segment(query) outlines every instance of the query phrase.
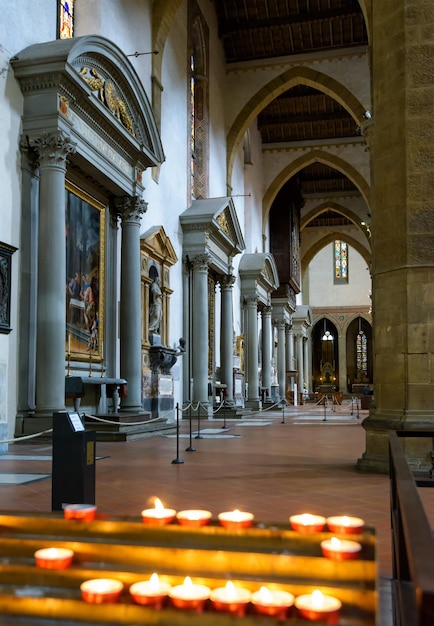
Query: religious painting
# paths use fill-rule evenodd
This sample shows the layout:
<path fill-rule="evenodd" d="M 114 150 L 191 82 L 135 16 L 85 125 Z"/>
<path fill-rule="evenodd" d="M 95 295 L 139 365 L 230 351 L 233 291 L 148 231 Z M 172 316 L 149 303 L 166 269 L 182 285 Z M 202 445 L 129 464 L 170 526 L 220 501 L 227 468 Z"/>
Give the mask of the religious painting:
<path fill-rule="evenodd" d="M 7 334 L 11 332 L 10 321 L 11 286 L 11 257 L 16 248 L 4 243 L 0 243 L 0 333 Z"/>
<path fill-rule="evenodd" d="M 74 359 L 103 359 L 104 289 L 105 212 L 104 206 L 69 184 L 65 190 L 66 258 L 66 351 L 69 359 L 72 355 Z"/>

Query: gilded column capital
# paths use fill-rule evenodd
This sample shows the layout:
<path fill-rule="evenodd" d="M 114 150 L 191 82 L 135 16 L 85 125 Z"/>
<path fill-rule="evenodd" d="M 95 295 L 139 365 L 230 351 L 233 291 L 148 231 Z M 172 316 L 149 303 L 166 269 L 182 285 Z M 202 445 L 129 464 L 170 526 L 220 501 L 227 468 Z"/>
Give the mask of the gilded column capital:
<path fill-rule="evenodd" d="M 32 146 L 37 152 L 39 159 L 40 166 L 49 165 L 57 165 L 66 168 L 66 163 L 69 155 L 75 153 L 76 149 L 76 143 L 72 142 L 69 136 L 60 130 L 52 133 L 44 133 L 39 138 L 35 139 Z"/>
<path fill-rule="evenodd" d="M 143 199 L 138 196 L 126 196 L 115 199 L 115 208 L 117 216 L 122 220 L 122 223 L 128 223 L 140 225 L 141 218 L 142 214 L 146 212 L 147 208 L 147 204 Z"/>

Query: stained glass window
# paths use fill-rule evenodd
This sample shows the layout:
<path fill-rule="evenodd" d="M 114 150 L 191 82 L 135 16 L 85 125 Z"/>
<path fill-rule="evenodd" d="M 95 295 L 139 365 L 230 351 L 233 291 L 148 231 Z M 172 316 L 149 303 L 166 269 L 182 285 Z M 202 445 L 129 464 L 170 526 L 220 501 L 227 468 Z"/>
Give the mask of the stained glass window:
<path fill-rule="evenodd" d="M 195 198 L 195 61 L 193 53 L 190 57 L 190 189 L 191 197 Z"/>
<path fill-rule="evenodd" d="M 368 367 L 367 364 L 367 338 L 363 330 L 359 330 L 356 340 L 356 357 L 357 361 L 356 366 L 357 366 L 357 370 L 363 372 L 366 376 Z"/>
<path fill-rule="evenodd" d="M 334 246 L 334 275 L 335 283 L 348 283 L 348 247 L 345 241 L 336 240 Z"/>
<path fill-rule="evenodd" d="M 65 39 L 72 38 L 74 35 L 74 0 L 58 0 L 58 38 Z"/>

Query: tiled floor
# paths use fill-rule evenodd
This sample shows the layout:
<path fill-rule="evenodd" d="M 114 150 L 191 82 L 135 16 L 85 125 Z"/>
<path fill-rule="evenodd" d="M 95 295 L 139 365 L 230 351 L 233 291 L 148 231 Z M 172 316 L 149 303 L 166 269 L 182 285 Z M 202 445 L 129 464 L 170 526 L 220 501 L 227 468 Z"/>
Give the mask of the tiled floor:
<path fill-rule="evenodd" d="M 200 429 L 201 439 L 195 439 L 195 430 L 190 437 L 188 420 L 181 421 L 180 436 L 157 436 L 128 442 L 114 443 L 97 442 L 96 483 L 96 500 L 99 514 L 138 516 L 142 509 L 153 505 L 152 497 L 157 496 L 169 507 L 178 510 L 189 508 L 207 508 L 215 514 L 236 508 L 252 511 L 256 520 L 286 522 L 291 514 L 305 512 L 317 513 L 325 516 L 347 514 L 362 517 L 367 524 L 376 527 L 378 568 L 381 581 L 382 626 L 391 623 L 387 581 L 391 575 L 391 553 L 389 507 L 389 484 L 387 476 L 359 473 L 354 465 L 365 449 L 365 437 L 361 423 L 367 412 L 356 413 L 347 401 L 333 412 L 316 406 L 288 407 L 282 412 L 267 413 L 241 420 L 226 419 L 226 430 L 222 419 L 202 421 Z M 51 446 L 35 439 L 30 442 L 9 445 L 9 454 L 0 458 L 0 498 L 2 510 L 51 511 Z M 424 496 L 425 505 L 434 509 L 434 505 L 428 496 Z M 21 478 L 16 484 L 9 484 L 15 474 Z M 191 442 L 196 451 L 185 451 Z M 27 475 L 31 482 L 22 482 L 23 475 Z M 193 430 L 197 428 L 197 421 L 192 421 Z"/>

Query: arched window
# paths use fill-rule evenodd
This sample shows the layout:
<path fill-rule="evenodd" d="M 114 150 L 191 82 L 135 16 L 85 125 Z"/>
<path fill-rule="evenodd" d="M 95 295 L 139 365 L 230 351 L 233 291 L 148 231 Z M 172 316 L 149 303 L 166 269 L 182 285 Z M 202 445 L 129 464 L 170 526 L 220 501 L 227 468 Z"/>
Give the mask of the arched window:
<path fill-rule="evenodd" d="M 367 357 L 367 338 L 363 330 L 360 328 L 356 338 L 356 363 L 357 371 L 367 375 L 368 368 Z"/>
<path fill-rule="evenodd" d="M 344 284 L 348 283 L 348 247 L 346 242 L 338 240 L 336 240 L 334 246 L 334 284 Z"/>
<path fill-rule="evenodd" d="M 190 44 L 189 67 L 189 91 L 190 123 L 189 127 L 190 135 L 189 141 L 190 145 L 190 193 L 192 199 L 205 198 L 208 194 L 208 28 L 195 1 L 190 3 Z"/>

